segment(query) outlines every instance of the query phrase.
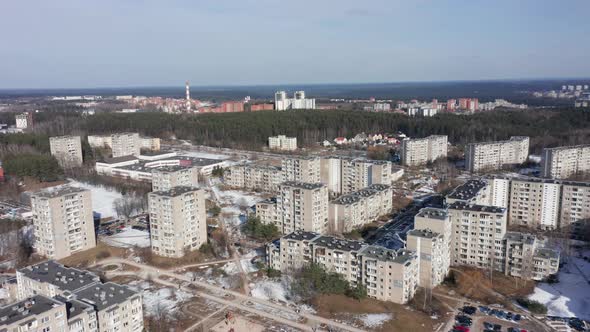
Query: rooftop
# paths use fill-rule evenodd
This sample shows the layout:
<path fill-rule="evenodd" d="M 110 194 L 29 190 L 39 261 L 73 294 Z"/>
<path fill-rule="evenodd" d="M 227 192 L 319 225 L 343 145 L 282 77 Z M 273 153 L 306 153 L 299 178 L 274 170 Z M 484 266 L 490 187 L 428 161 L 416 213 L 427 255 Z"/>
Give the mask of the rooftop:
<path fill-rule="evenodd" d="M 69 321 L 73 319 L 81 314 L 85 312 L 90 311 L 94 312 L 94 308 L 90 305 L 75 299 L 71 299 L 69 300 L 61 296 L 54 297 L 61 302 L 65 303 L 66 305 L 67 316 Z"/>
<path fill-rule="evenodd" d="M 301 240 L 311 240 L 316 238 L 320 236 L 319 234 L 311 232 L 301 231 L 296 231 L 294 232 L 284 236 L 283 238 L 287 239 L 303 241 Z"/>
<path fill-rule="evenodd" d="M 357 251 L 367 245 L 362 242 L 332 237 L 330 236 L 322 236 L 313 240 L 314 245 L 318 245 L 319 246 L 337 250 L 346 251 Z"/>
<path fill-rule="evenodd" d="M 117 305 L 125 302 L 139 293 L 131 290 L 128 287 L 109 282 L 103 284 L 99 284 L 89 287 L 77 292 L 77 299 L 86 303 L 93 305 L 98 312 L 114 305 Z"/>
<path fill-rule="evenodd" d="M 536 238 L 533 234 L 518 232 L 506 232 L 504 238 L 511 241 L 523 242 L 527 244 L 532 244 L 535 242 Z"/>
<path fill-rule="evenodd" d="M 11 304 L 0 308 L 0 326 L 4 327 L 16 323 L 25 319 L 40 315 L 54 308 L 65 305 L 63 303 L 57 300 L 40 295 L 39 295 Z"/>
<path fill-rule="evenodd" d="M 424 208 L 420 209 L 420 210 L 416 216 L 419 217 L 434 219 L 445 220 L 448 218 L 448 214 L 446 210 L 442 209 L 427 207 L 428 208 Z"/>
<path fill-rule="evenodd" d="M 418 237 L 427 238 L 432 238 L 439 237 L 442 235 L 431 230 L 429 229 L 423 229 L 417 230 L 419 229 L 414 229 L 412 230 L 411 230 L 406 234 L 411 235 Z"/>
<path fill-rule="evenodd" d="M 132 155 L 127 155 L 129 156 L 125 156 L 110 158 L 105 158 L 103 162 L 109 164 L 113 164 L 130 161 L 137 160 L 138 160 L 138 158 Z"/>
<path fill-rule="evenodd" d="M 75 292 L 80 289 L 101 282 L 98 276 L 91 272 L 68 267 L 65 266 L 53 260 L 44 262 L 17 270 L 22 274 L 31 279 L 41 282 L 48 283 L 54 285 L 63 291 Z"/>
<path fill-rule="evenodd" d="M 537 257 L 549 259 L 559 259 L 561 253 L 557 250 L 555 250 L 547 248 L 538 248 L 535 252 L 535 257 Z"/>
<path fill-rule="evenodd" d="M 50 141 L 55 140 L 73 139 L 80 139 L 80 136 L 66 135 L 62 136 L 58 136 L 50 137 Z"/>
<path fill-rule="evenodd" d="M 487 182 L 485 180 L 477 179 L 471 179 L 454 189 L 447 197 L 448 198 L 462 200 L 469 200 L 477 196 L 480 191 L 487 186 Z"/>
<path fill-rule="evenodd" d="M 310 183 L 295 181 L 289 181 L 281 183 L 281 186 L 285 186 L 298 188 L 303 189 L 318 189 L 324 187 L 325 187 L 325 185 L 321 183 Z"/>
<path fill-rule="evenodd" d="M 158 191 L 150 193 L 151 194 L 159 196 L 174 197 L 175 197 L 191 192 L 199 190 L 200 189 L 196 187 L 184 186 L 177 186 L 165 191 Z"/>
<path fill-rule="evenodd" d="M 389 249 L 384 247 L 370 245 L 372 246 L 366 246 L 360 253 L 361 255 L 369 258 L 376 259 L 382 261 L 388 261 L 403 264 L 415 258 L 415 253 L 407 250 L 402 249 L 398 250 Z"/>
<path fill-rule="evenodd" d="M 459 210 L 464 210 L 477 212 L 496 213 L 505 213 L 506 209 L 501 207 L 489 206 L 473 204 L 465 203 L 466 202 L 457 201 L 449 206 L 448 209 Z"/>
<path fill-rule="evenodd" d="M 550 148 L 546 148 L 543 150 L 566 150 L 571 149 L 586 148 L 590 148 L 590 144 L 583 144 L 583 145 L 565 146 L 556 147 Z"/>
<path fill-rule="evenodd" d="M 83 192 L 89 192 L 89 190 L 81 188 L 68 186 L 62 186 L 52 187 L 33 193 L 33 196 L 44 198 L 53 198 L 71 194 L 75 194 Z"/>
<path fill-rule="evenodd" d="M 170 173 L 185 170 L 191 169 L 192 167 L 193 166 L 175 165 L 170 165 L 172 166 L 167 166 L 157 167 L 153 169 L 153 172 L 156 173 Z"/>
<path fill-rule="evenodd" d="M 511 139 L 506 140 L 494 141 L 481 142 L 469 143 L 469 145 L 481 145 L 496 144 L 500 144 L 513 142 L 527 140 L 530 138 L 527 136 L 513 136 L 509 138 Z"/>

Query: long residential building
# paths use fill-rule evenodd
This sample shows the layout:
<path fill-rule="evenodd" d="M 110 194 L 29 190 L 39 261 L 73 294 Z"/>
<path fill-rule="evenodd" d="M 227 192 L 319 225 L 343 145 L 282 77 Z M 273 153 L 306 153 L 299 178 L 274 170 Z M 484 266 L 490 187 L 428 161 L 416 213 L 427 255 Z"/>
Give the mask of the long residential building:
<path fill-rule="evenodd" d="M 466 169 L 471 172 L 477 172 L 497 170 L 509 165 L 521 164 L 527 161 L 529 152 L 529 137 L 521 136 L 512 136 L 509 140 L 468 144 L 465 152 L 465 159 Z"/>
<path fill-rule="evenodd" d="M 272 136 L 268 138 L 269 149 L 273 150 L 288 151 L 293 151 L 297 150 L 297 137 L 288 137 L 284 135 L 279 135 L 277 136 Z"/>
<path fill-rule="evenodd" d="M 414 252 L 402 249 L 396 251 L 356 241 L 341 239 L 310 232 L 293 232 L 272 243 L 267 245 L 267 255 L 269 266 L 275 269 L 288 272 L 298 269 L 308 264 L 315 263 L 321 265 L 328 271 L 340 274 L 353 286 L 364 285 L 367 289 L 368 296 L 380 300 L 398 303 L 407 303 L 414 295 L 417 288 L 419 276 L 419 268 L 417 258 Z"/>
<path fill-rule="evenodd" d="M 77 167 L 81 166 L 83 162 L 81 142 L 80 136 L 60 136 L 56 137 L 50 137 L 50 150 L 51 154 L 55 157 L 60 165 L 65 168 Z"/>
<path fill-rule="evenodd" d="M 541 165 L 541 173 L 543 177 L 558 179 L 565 179 L 578 174 L 589 173 L 590 171 L 590 144 L 585 145 L 569 146 L 551 148 L 547 148 L 543 150 Z"/>
<path fill-rule="evenodd" d="M 258 190 L 270 192 L 277 192 L 279 188 L 280 183 L 284 182 L 283 172 L 281 168 L 276 166 L 252 164 L 240 164 L 229 167 L 224 173 L 224 183 L 231 187 L 242 188 L 253 190 Z"/>
<path fill-rule="evenodd" d="M 343 195 L 330 202 L 329 207 L 329 217 L 330 229 L 335 232 L 348 232 L 361 227 L 366 224 L 377 220 L 378 218 L 391 212 L 393 201 L 392 190 L 390 186 L 381 184 L 373 184 L 366 188 L 349 194 Z"/>
<path fill-rule="evenodd" d="M 321 167 L 321 162 L 319 157 L 287 157 L 282 160 L 282 165 L 283 181 L 297 181 L 311 183 L 317 183 L 321 182 L 321 177 L 320 173 Z"/>
<path fill-rule="evenodd" d="M 440 158 L 446 158 L 448 147 L 448 137 L 445 135 L 432 135 L 425 138 L 417 139 L 408 139 L 402 141 L 402 149 L 401 156 L 402 164 L 408 166 L 417 166 L 424 165 L 430 162 L 432 162 Z"/>
<path fill-rule="evenodd" d="M 58 259 L 67 257 L 77 252 L 96 247 L 96 242 L 91 197 L 91 191 L 84 189 L 65 186 L 35 192 L 31 197 L 35 241 L 34 246 L 38 253 L 49 258 Z"/>
<path fill-rule="evenodd" d="M 149 193 L 148 196 L 150 223 L 150 234 L 152 251 L 157 255 L 166 257 L 179 258 L 184 256 L 186 252 L 191 251 L 198 250 L 202 244 L 207 243 L 207 233 L 205 199 L 204 191 L 197 188 L 184 186 L 178 186 L 166 191 L 158 191 Z"/>
<path fill-rule="evenodd" d="M 138 332 L 143 331 L 143 303 L 141 294 L 131 290 L 127 287 L 110 282 L 102 283 L 99 277 L 94 273 L 64 266 L 54 261 L 47 261 L 17 270 L 17 285 L 19 302 L 0 309 L 0 318 L 7 317 L 0 320 L 0 331 L 13 331 L 13 327 L 27 327 L 30 331 L 103 332 L 117 331 L 126 332 Z M 17 310 L 19 317 L 11 315 L 9 311 L 14 311 L 15 306 L 24 310 Z"/>
<path fill-rule="evenodd" d="M 321 168 L 320 175 L 321 182 L 327 185 L 330 192 L 337 195 L 351 193 L 362 189 L 374 184 L 380 184 L 391 185 L 392 181 L 392 164 L 388 161 L 380 161 L 357 158 L 350 158 L 335 156 L 333 157 L 326 157 L 321 159 L 320 164 Z"/>

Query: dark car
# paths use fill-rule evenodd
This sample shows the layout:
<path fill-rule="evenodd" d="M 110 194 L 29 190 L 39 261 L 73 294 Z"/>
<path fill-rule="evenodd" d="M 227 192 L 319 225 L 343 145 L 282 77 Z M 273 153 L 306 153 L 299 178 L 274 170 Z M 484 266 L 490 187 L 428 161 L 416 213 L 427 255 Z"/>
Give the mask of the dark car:
<path fill-rule="evenodd" d="M 502 325 L 498 324 L 494 324 L 493 329 L 495 331 L 501 331 L 502 327 Z"/>
<path fill-rule="evenodd" d="M 515 321 L 520 321 L 522 317 L 521 316 L 520 314 L 515 314 L 512 319 Z"/>
<path fill-rule="evenodd" d="M 462 308 L 462 312 L 466 314 L 471 315 L 475 314 L 477 310 L 477 308 L 472 306 L 465 306 Z"/>

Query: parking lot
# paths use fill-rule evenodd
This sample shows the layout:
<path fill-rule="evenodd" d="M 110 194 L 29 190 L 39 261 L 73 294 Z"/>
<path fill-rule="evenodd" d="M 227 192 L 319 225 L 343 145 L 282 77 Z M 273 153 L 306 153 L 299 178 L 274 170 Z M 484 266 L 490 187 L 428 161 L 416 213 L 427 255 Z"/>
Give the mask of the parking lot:
<path fill-rule="evenodd" d="M 460 309 L 462 312 L 456 316 L 456 325 L 452 332 L 494 332 L 498 331 L 511 332 L 519 332 L 538 331 L 538 324 L 527 317 L 516 313 L 486 306 L 466 306 Z"/>
<path fill-rule="evenodd" d="M 110 236 L 121 233 L 126 227 L 130 227 L 133 229 L 143 231 L 149 231 L 149 223 L 147 215 L 138 215 L 140 216 L 135 216 L 127 220 L 117 219 L 105 221 L 101 221 L 98 227 L 97 234 L 103 236 Z"/>

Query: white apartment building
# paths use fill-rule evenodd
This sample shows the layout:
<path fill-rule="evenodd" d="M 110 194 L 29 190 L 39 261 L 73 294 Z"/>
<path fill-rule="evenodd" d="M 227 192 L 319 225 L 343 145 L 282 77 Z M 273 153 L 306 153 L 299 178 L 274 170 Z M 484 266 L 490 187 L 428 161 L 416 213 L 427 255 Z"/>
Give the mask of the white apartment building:
<path fill-rule="evenodd" d="M 112 146 L 111 146 L 113 158 L 131 155 L 134 156 L 139 156 L 141 148 L 141 141 L 138 133 L 116 133 L 118 134 L 113 134 L 111 138 L 112 142 Z"/>
<path fill-rule="evenodd" d="M 362 242 L 342 239 L 310 232 L 294 232 L 284 236 L 277 242 L 269 243 L 267 247 L 267 258 L 270 267 L 285 272 L 296 270 L 307 264 L 314 263 L 320 264 L 328 271 L 340 274 L 354 287 L 358 285 L 364 285 L 367 289 L 368 296 L 375 299 L 403 304 L 408 302 L 414 296 L 418 282 L 418 266 L 416 254 L 406 250 L 392 250 L 381 247 L 368 245 Z"/>
<path fill-rule="evenodd" d="M 282 111 L 288 110 L 307 109 L 316 109 L 315 99 L 305 99 L 305 91 L 296 91 L 294 94 L 294 98 L 287 98 L 287 95 L 285 91 L 277 91 L 275 94 L 275 110 Z"/>
<path fill-rule="evenodd" d="M 174 187 L 181 186 L 197 187 L 199 183 L 199 170 L 197 167 L 189 166 L 169 166 L 154 168 L 152 172 L 152 191 L 168 191 Z"/>
<path fill-rule="evenodd" d="M 31 195 L 31 205 L 32 209 L 35 241 L 34 247 L 40 255 L 55 259 L 66 258 L 74 253 L 96 247 L 96 242 L 90 190 L 70 187 L 64 187 L 52 188 L 36 192 Z"/>
<path fill-rule="evenodd" d="M 32 128 L 33 123 L 32 120 L 32 113 L 28 112 L 24 112 L 26 113 L 18 114 L 15 116 L 16 122 L 16 128 L 22 130 Z"/>
<path fill-rule="evenodd" d="M 112 135 L 88 135 L 87 137 L 89 145 L 94 148 L 111 148 L 112 146 Z"/>
<path fill-rule="evenodd" d="M 293 151 L 297 150 L 297 137 L 288 137 L 284 135 L 279 135 L 277 136 L 272 136 L 268 138 L 268 143 L 271 150 L 289 151 Z"/>
<path fill-rule="evenodd" d="M 570 146 L 551 148 L 547 148 L 543 150 L 541 165 L 542 167 L 541 173 L 543 177 L 558 179 L 565 179 L 580 173 L 585 173 L 590 172 L 590 144 L 586 145 Z"/>
<path fill-rule="evenodd" d="M 280 184 L 284 182 L 283 173 L 280 167 L 266 165 L 250 164 L 239 164 L 228 167 L 224 173 L 224 183 L 230 187 L 250 189 L 251 190 L 260 190 L 268 192 L 277 192 Z"/>
<path fill-rule="evenodd" d="M 559 228 L 559 216 L 560 202 L 561 184 L 549 181 L 539 181 L 530 179 L 526 180 L 512 179 L 510 189 L 510 196 L 509 219 L 510 224 L 525 226 L 532 228 L 550 229 L 550 230 Z"/>
<path fill-rule="evenodd" d="M 527 161 L 529 150 L 529 138 L 522 136 L 512 136 L 509 140 L 501 141 L 478 143 L 472 143 L 467 145 L 465 153 L 465 159 L 466 169 L 471 172 L 478 172 L 494 170 L 498 170 L 507 165 L 521 164 Z"/>
<path fill-rule="evenodd" d="M 374 184 L 392 185 L 392 163 L 388 161 L 366 160 L 368 159 L 338 157 L 334 156 L 321 158 L 320 165 L 320 178 L 322 183 L 326 184 L 330 192 L 334 194 L 348 194 L 362 189 Z"/>
<path fill-rule="evenodd" d="M 366 188 L 350 194 L 341 196 L 330 202 L 328 215 L 330 227 L 332 231 L 341 233 L 348 232 L 361 227 L 366 224 L 375 221 L 380 217 L 390 213 L 392 209 L 393 199 L 391 186 L 379 184 L 374 184 Z"/>
<path fill-rule="evenodd" d="M 126 287 L 111 282 L 101 283 L 99 277 L 92 272 L 66 267 L 54 261 L 48 261 L 17 270 L 17 283 L 19 299 L 23 302 L 30 301 L 38 296 L 64 303 L 67 310 L 63 318 L 67 319 L 65 324 L 59 323 L 55 331 L 80 332 L 87 331 L 107 332 L 108 331 L 139 332 L 143 331 L 143 303 L 141 294 L 133 291 Z M 35 314 L 41 316 L 49 311 L 40 310 Z M 41 324 L 48 322 L 45 318 L 36 323 Z M 61 318 L 61 315 L 54 315 L 55 318 Z"/>
<path fill-rule="evenodd" d="M 590 183 L 586 182 L 562 182 L 560 213 L 560 227 L 568 231 L 573 238 L 583 239 L 583 233 L 590 222 Z"/>
<path fill-rule="evenodd" d="M 82 153 L 81 140 L 80 136 L 59 136 L 57 137 L 50 137 L 50 150 L 51 154 L 55 157 L 60 165 L 65 168 L 78 167 L 82 166 L 83 160 Z"/>
<path fill-rule="evenodd" d="M 140 138 L 141 144 L 141 149 L 142 149 L 153 151 L 160 151 L 161 147 L 161 142 L 160 138 L 148 137 L 142 137 Z"/>
<path fill-rule="evenodd" d="M 432 135 L 428 137 L 419 139 L 407 139 L 402 141 L 402 152 L 401 154 L 402 164 L 408 166 L 420 166 L 436 160 L 439 158 L 446 158 L 448 147 L 448 137 L 445 135 Z"/>
<path fill-rule="evenodd" d="M 432 231 L 428 229 L 413 229 L 407 233 L 406 245 L 407 249 L 416 253 L 419 268 L 419 272 L 418 286 L 431 289 L 442 283 L 449 271 L 449 249 L 443 235 Z"/>
<path fill-rule="evenodd" d="M 282 160 L 282 168 L 281 166 L 284 181 L 295 181 L 313 183 L 317 183 L 321 182 L 320 172 L 321 168 L 320 157 L 288 157 L 283 159 Z"/>
<path fill-rule="evenodd" d="M 153 253 L 166 257 L 179 258 L 184 256 L 186 251 L 191 251 L 198 250 L 202 244 L 206 243 L 207 239 L 207 233 L 205 199 L 205 195 L 204 191 L 193 187 L 179 186 L 166 191 L 162 191 L 152 192 L 148 194 L 148 202 L 149 206 L 151 246 Z"/>
<path fill-rule="evenodd" d="M 282 229 L 282 218 L 278 211 L 277 201 L 276 197 L 257 202 L 255 206 L 255 214 L 260 220 L 264 224 L 274 224 L 278 229 Z"/>
<path fill-rule="evenodd" d="M 328 207 L 329 197 L 327 187 L 319 183 L 308 183 L 289 181 L 282 183 L 279 187 L 279 194 L 277 197 L 277 209 L 279 216 L 282 216 L 281 225 L 279 228 L 284 235 L 295 231 L 308 231 L 322 234 L 329 231 L 328 214 Z"/>

